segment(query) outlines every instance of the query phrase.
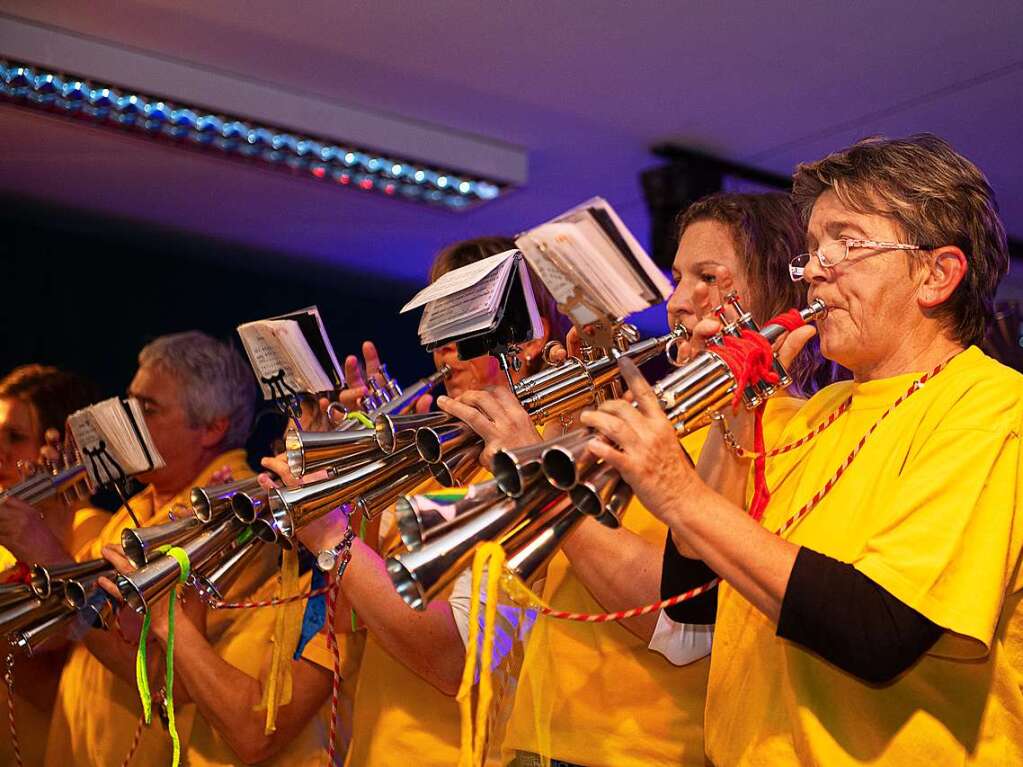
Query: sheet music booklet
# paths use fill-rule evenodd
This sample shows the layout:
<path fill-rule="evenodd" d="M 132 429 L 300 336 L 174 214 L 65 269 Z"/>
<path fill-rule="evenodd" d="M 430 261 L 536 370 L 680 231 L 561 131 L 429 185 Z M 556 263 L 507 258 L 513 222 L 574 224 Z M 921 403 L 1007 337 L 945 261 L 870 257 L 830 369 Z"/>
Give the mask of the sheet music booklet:
<path fill-rule="evenodd" d="M 452 341 L 457 342 L 460 357 L 465 359 L 501 351 L 511 345 L 518 344 L 542 336 L 543 329 L 525 262 L 517 250 L 509 250 L 444 274 L 431 285 L 421 291 L 401 309 L 402 313 L 426 305 L 419 327 L 420 342 L 429 350 Z"/>
<path fill-rule="evenodd" d="M 80 459 L 86 467 L 90 489 L 94 491 L 100 486 L 124 479 L 128 476 L 164 467 L 165 463 L 154 443 L 146 425 L 139 402 L 133 398 L 122 399 L 114 397 L 89 406 L 70 414 L 67 424 Z"/>
<path fill-rule="evenodd" d="M 313 306 L 287 314 L 242 324 L 236 328 L 266 400 L 274 400 L 287 394 L 303 393 L 316 394 L 342 388 L 345 384 L 343 373 L 320 317 L 317 307 Z"/>
<path fill-rule="evenodd" d="M 617 322 L 631 314 L 667 300 L 672 293 L 672 286 L 605 199 L 596 197 L 563 214 L 520 235 L 515 241 L 532 269 L 543 281 L 559 305 L 559 309 L 579 327 L 599 320 Z"/>

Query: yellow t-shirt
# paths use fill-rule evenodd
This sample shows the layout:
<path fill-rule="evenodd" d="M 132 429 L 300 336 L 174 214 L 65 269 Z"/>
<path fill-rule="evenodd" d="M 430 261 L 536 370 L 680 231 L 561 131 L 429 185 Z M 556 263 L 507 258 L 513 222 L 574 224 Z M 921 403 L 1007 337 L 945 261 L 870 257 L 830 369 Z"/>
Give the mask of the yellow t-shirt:
<path fill-rule="evenodd" d="M 47 664 L 35 663 L 26 666 L 19 656 L 15 669 L 15 705 L 17 734 L 24 765 L 38 765 L 42 763 L 45 751 L 52 710 L 39 708 L 17 691 L 23 684 L 40 685 L 39 674 L 49 674 L 49 684 L 54 684 L 60 673 L 59 661 L 64 660 L 63 652 L 56 654 L 44 654 L 40 658 L 47 660 Z M 108 512 L 91 508 L 86 508 L 75 512 L 68 549 L 75 552 L 97 535 L 110 517 Z M 0 727 L 0 765 L 15 764 L 9 727 Z M 0 547 L 0 572 L 14 566 L 17 560 L 6 548 Z M 8 711 L 7 686 L 0 684 L 0 712 Z"/>
<path fill-rule="evenodd" d="M 647 648 L 647 644 L 618 623 L 596 624 L 543 618 L 530 637 L 503 750 L 506 758 L 511 758 L 516 750 L 534 753 L 545 749 L 543 729 L 549 729 L 550 757 L 590 767 L 645 767 L 656 764 L 704 764 L 703 717 L 709 657 L 679 668 Z M 554 608 L 589 613 L 606 612 L 574 573 L 566 556 L 560 553 L 550 562 L 542 596 Z M 662 547 L 667 528 L 634 499 L 622 517 L 622 527 Z M 765 438 L 771 438 L 803 402 L 780 396 L 769 401 L 764 420 Z M 695 461 L 709 432 L 703 429 L 683 439 L 683 445 Z"/>
<path fill-rule="evenodd" d="M 255 679 L 265 680 L 270 665 L 275 618 L 275 610 L 271 608 L 239 609 L 237 618 L 215 645 L 215 650 L 224 660 Z M 276 756 L 259 764 L 270 766 L 292 767 L 320 767 L 324 764 L 331 706 L 329 695 L 319 714 Z M 184 752 L 184 763 L 193 767 L 225 767 L 239 763 L 238 758 L 221 736 L 201 715 L 196 715 L 189 742 Z M 350 700 L 356 681 L 364 634 L 338 635 L 342 677 L 342 699 Z M 333 673 L 333 659 L 327 643 L 326 635 L 322 630 L 310 640 L 303 650 L 302 658 Z M 277 589 L 277 579 L 272 578 L 252 596 L 253 600 L 260 601 L 271 598 Z M 339 754 L 344 752 L 345 734 L 349 729 L 342 720 L 339 730 Z M 308 574 L 300 579 L 299 590 L 308 590 L 311 578 Z"/>
<path fill-rule="evenodd" d="M 368 631 L 355 696 L 353 715 L 353 735 L 345 765 L 349 767 L 394 767 L 409 765 L 420 767 L 449 767 L 458 764 L 460 744 L 460 714 L 455 698 L 444 694 L 392 656 L 377 642 L 372 633 Z M 381 551 L 386 551 L 398 542 L 396 531 L 393 527 L 389 532 L 381 532 Z M 415 490 L 413 494 L 435 491 L 442 488 L 431 479 Z M 490 475 L 481 470 L 471 482 L 488 480 Z M 448 599 L 449 587 L 434 599 Z"/>
<path fill-rule="evenodd" d="M 76 644 L 71 650 L 62 674 L 48 739 L 45 763 L 48 767 L 93 765 L 103 767 L 122 764 L 141 714 L 141 705 L 136 687 L 112 673 L 81 644 Z M 160 508 L 156 508 L 154 488 L 149 486 L 130 499 L 131 508 L 144 526 L 168 521 L 168 514 L 177 506 L 188 506 L 191 487 L 211 484 L 211 475 L 225 466 L 230 467 L 236 479 L 252 476 L 243 450 L 232 450 L 221 455 L 202 471 L 188 487 Z M 132 763 L 142 765 L 170 764 L 172 743 L 166 731 L 157 721 L 145 729 Z M 79 549 L 75 558 L 82 560 L 99 557 L 103 544 L 120 543 L 120 532 L 133 524 L 127 512 L 123 507 L 111 517 L 97 538 Z M 187 744 L 195 707 L 187 704 L 176 711 L 177 728 L 183 744 Z M 238 619 L 238 615 L 220 615 L 231 611 L 217 611 L 210 617 L 226 622 Z"/>
<path fill-rule="evenodd" d="M 786 535 L 790 541 L 851 564 L 908 605 L 947 630 L 936 646 L 893 683 L 882 687 L 867 685 L 803 648 L 776 636 L 776 626 L 727 585 L 721 587 L 706 711 L 707 754 L 715 765 L 928 765 L 1023 765 L 1023 614 L 1021 610 L 1023 526 L 1019 514 L 1021 473 L 1020 431 L 1023 426 L 1023 378 L 971 346 L 893 412 L 868 439 L 862 451 L 816 509 Z M 767 478 L 773 493 L 764 524 L 773 531 L 821 488 L 872 425 L 918 376 L 907 375 L 865 383 L 841 382 L 815 395 L 791 421 L 780 442 L 788 443 L 811 431 L 851 395 L 853 408 L 805 447 L 769 460 Z"/>

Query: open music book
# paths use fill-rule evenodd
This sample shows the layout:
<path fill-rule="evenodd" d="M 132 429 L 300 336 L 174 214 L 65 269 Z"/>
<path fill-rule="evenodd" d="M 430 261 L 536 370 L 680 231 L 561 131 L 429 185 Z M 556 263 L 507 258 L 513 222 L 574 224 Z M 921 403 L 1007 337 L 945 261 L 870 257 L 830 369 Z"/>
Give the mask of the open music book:
<path fill-rule="evenodd" d="M 306 393 L 313 394 L 332 391 L 344 387 L 344 376 L 322 322 L 317 307 L 313 306 L 284 315 L 242 324 L 236 328 L 266 400 L 271 400 L 290 393 Z"/>
<path fill-rule="evenodd" d="M 659 270 L 636 239 L 605 200 L 596 197 L 563 214 L 520 235 L 515 241 L 532 268 L 544 282 L 565 314 L 578 326 L 605 319 L 619 321 L 631 314 L 667 300 L 672 290 L 671 284 Z"/>
<path fill-rule="evenodd" d="M 420 342 L 429 349 L 453 340 L 463 344 L 472 342 L 473 350 L 459 349 L 463 358 L 484 354 L 503 345 L 521 343 L 543 335 L 543 329 L 525 262 L 518 251 L 510 250 L 446 273 L 419 293 L 401 309 L 402 313 L 426 305 L 419 327 Z"/>
<path fill-rule="evenodd" d="M 70 415 L 67 424 L 79 458 L 86 467 L 90 487 L 93 491 L 100 486 L 136 474 L 163 467 L 165 462 L 157 449 L 147 428 L 139 402 L 135 398 L 122 399 L 115 397 L 89 406 Z"/>

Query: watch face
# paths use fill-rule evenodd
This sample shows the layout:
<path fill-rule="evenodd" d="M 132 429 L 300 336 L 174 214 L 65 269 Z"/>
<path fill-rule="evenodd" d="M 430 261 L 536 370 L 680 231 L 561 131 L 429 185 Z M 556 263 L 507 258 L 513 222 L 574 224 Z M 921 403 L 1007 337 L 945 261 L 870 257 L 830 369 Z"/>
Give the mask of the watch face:
<path fill-rule="evenodd" d="M 323 571 L 329 571 L 335 564 L 337 557 L 333 550 L 325 550 L 318 553 L 316 561 L 317 567 Z"/>

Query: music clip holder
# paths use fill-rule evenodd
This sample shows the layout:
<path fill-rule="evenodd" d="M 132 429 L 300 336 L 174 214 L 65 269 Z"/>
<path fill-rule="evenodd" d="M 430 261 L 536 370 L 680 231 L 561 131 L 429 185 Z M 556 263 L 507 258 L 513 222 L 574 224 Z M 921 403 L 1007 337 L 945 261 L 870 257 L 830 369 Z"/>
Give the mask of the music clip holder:
<path fill-rule="evenodd" d="M 81 448 L 82 455 L 89 465 L 91 474 L 96 480 L 99 487 L 108 487 L 113 489 L 129 515 L 136 528 L 142 526 L 130 505 L 127 493 L 127 487 L 128 477 L 121 466 L 110 453 L 104 440 L 100 440 L 94 448 L 85 447 Z M 100 477 L 105 476 L 105 481 Z"/>
<path fill-rule="evenodd" d="M 465 335 L 447 337 L 426 345 L 426 350 L 431 351 L 444 345 L 454 342 L 460 359 L 467 360 L 483 356 L 492 356 L 496 358 L 510 385 L 514 387 L 513 373 L 522 370 L 521 345 L 534 339 L 528 303 L 522 284 L 518 279 L 509 279 L 494 315 L 493 321 L 488 328 Z M 522 259 L 521 255 L 517 255 L 515 259 Z"/>
<path fill-rule="evenodd" d="M 284 369 L 279 369 L 275 375 L 268 377 L 260 376 L 260 381 L 269 388 L 272 395 L 272 400 L 277 409 L 287 418 L 291 418 L 298 432 L 303 430 L 300 421 L 302 415 L 300 393 L 286 381 Z"/>

